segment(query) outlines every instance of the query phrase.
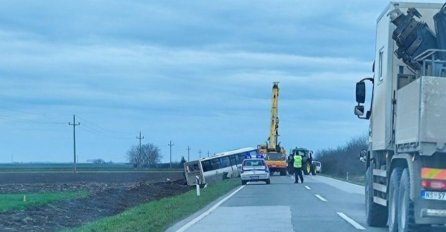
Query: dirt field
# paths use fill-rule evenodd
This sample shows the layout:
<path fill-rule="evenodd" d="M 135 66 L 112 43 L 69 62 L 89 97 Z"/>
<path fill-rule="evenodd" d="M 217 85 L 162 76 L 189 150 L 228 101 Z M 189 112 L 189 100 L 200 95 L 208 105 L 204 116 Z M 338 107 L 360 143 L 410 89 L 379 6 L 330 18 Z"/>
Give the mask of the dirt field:
<path fill-rule="evenodd" d="M 34 180 L 41 183 L 32 183 L 32 181 L 25 181 L 28 183 L 12 184 L 12 180 L 4 179 L 5 175 L 0 175 L 0 193 L 25 192 L 48 191 L 65 191 L 86 189 L 91 193 L 91 197 L 80 199 L 68 200 L 31 208 L 25 210 L 9 211 L 4 213 L 0 213 L 0 225 L 1 231 L 57 231 L 66 228 L 76 227 L 83 224 L 94 221 L 100 218 L 117 214 L 129 208 L 145 202 L 156 200 L 165 197 L 176 195 L 190 190 L 190 187 L 185 186 L 181 173 L 129 173 L 122 175 L 124 173 L 106 173 L 103 175 L 93 176 L 97 173 L 91 173 L 85 176 L 71 177 L 61 183 L 62 177 L 57 175 L 45 175 L 45 179 L 37 178 L 31 178 L 28 180 Z M 8 178 L 19 180 L 25 180 L 23 176 L 16 177 L 10 176 Z M 165 181 L 168 178 L 175 181 Z"/>
<path fill-rule="evenodd" d="M 143 172 L 121 171 L 102 171 L 100 172 L 83 172 L 75 174 L 68 172 L 24 172 L 0 173 L 0 184 L 12 184 L 35 183 L 62 183 L 85 182 L 119 183 L 127 182 L 150 181 L 158 182 L 160 180 L 165 180 L 165 178 L 169 178 L 173 179 L 182 178 L 182 171 L 156 172 Z"/>

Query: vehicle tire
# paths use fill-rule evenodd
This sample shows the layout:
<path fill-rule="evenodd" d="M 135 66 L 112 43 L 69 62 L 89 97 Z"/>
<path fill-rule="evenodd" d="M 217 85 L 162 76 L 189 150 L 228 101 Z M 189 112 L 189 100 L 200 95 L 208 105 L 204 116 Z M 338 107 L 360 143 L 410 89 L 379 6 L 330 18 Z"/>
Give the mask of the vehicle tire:
<path fill-rule="evenodd" d="M 308 162 L 306 162 L 303 168 L 303 171 L 305 175 L 309 175 L 311 172 L 311 164 Z"/>
<path fill-rule="evenodd" d="M 402 169 L 398 167 L 396 167 L 392 172 L 390 178 L 388 190 L 389 195 L 388 206 L 388 220 L 389 232 L 398 232 L 398 218 L 399 192 L 399 188 L 402 171 Z"/>
<path fill-rule="evenodd" d="M 312 164 L 311 167 L 311 173 L 314 177 L 316 174 L 316 169 L 315 165 Z"/>
<path fill-rule="evenodd" d="M 280 176 L 286 176 L 287 173 L 286 170 L 281 170 L 280 172 Z"/>
<path fill-rule="evenodd" d="M 247 181 L 243 180 L 241 182 L 242 185 L 246 185 Z"/>
<path fill-rule="evenodd" d="M 270 179 L 267 179 L 266 182 L 266 184 L 270 184 Z"/>
<path fill-rule="evenodd" d="M 366 175 L 365 198 L 366 219 L 369 226 L 379 227 L 383 227 L 386 226 L 387 218 L 387 208 L 383 206 L 373 202 L 373 179 L 372 166 L 367 169 Z"/>
<path fill-rule="evenodd" d="M 417 225 L 415 222 L 414 208 L 414 204 L 412 200 L 410 200 L 410 177 L 409 172 L 406 167 L 402 172 L 401 177 L 399 188 L 399 197 L 398 195 L 399 202 L 397 211 L 399 212 L 398 219 L 398 231 L 401 232 L 421 232 L 421 231 L 425 232 L 430 230 L 430 225 Z"/>

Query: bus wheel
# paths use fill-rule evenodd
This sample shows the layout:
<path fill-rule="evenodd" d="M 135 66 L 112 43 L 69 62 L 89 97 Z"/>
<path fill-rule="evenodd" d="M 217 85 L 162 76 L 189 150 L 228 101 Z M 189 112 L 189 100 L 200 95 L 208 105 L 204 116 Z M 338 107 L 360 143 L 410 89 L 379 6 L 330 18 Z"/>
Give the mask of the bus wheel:
<path fill-rule="evenodd" d="M 241 180 L 241 184 L 244 185 L 246 185 L 247 181 L 243 180 Z"/>

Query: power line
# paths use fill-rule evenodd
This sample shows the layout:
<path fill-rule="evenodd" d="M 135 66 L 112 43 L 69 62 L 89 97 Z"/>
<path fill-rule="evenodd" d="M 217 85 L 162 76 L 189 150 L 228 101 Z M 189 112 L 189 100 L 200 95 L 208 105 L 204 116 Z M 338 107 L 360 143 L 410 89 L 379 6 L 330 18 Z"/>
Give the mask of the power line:
<path fill-rule="evenodd" d="M 92 121 L 78 115 L 77 117 L 83 120 L 83 125 L 86 126 L 91 129 L 90 133 L 91 132 L 98 134 L 103 135 L 116 139 L 128 140 L 132 138 L 128 137 L 119 135 L 121 134 L 120 132 L 105 128 L 96 123 L 92 122 Z"/>
<path fill-rule="evenodd" d="M 77 162 L 76 151 L 76 126 L 80 126 L 80 122 L 76 123 L 76 117 L 77 116 L 73 115 L 73 123 L 70 123 L 69 121 L 68 125 L 73 126 L 73 150 L 74 166 L 74 173 L 77 173 L 76 160 Z"/>

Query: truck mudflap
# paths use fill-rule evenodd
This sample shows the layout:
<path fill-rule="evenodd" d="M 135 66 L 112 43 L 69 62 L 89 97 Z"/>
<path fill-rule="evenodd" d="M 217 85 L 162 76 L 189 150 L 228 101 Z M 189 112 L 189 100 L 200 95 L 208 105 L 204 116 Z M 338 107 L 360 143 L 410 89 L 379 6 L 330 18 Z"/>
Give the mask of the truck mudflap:
<path fill-rule="evenodd" d="M 415 209 L 420 209 L 414 211 L 419 213 L 417 214 L 416 212 L 415 216 L 415 220 L 417 224 L 446 224 L 446 201 L 431 200 L 421 199 L 420 197 L 420 200 L 415 202 Z"/>

